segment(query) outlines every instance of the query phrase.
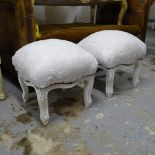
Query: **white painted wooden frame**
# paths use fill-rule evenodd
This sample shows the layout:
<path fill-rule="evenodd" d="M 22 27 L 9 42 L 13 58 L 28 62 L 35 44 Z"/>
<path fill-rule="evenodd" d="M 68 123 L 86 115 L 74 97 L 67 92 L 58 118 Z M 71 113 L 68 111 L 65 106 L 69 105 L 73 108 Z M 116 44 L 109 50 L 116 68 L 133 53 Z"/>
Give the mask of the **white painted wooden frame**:
<path fill-rule="evenodd" d="M 0 100 L 4 100 L 5 98 L 4 90 L 3 83 L 2 75 L 1 70 L 1 57 L 0 60 Z"/>
<path fill-rule="evenodd" d="M 48 92 L 54 89 L 61 88 L 63 89 L 70 88 L 74 87 L 75 85 L 79 85 L 84 82 L 85 85 L 84 90 L 84 97 L 85 107 L 90 107 L 92 104 L 91 93 L 93 88 L 94 82 L 94 75 L 83 77 L 74 82 L 65 84 L 54 84 L 48 87 L 44 88 L 38 88 L 30 82 L 26 81 L 18 74 L 18 79 L 21 86 L 23 92 L 22 97 L 24 102 L 27 102 L 29 97 L 28 85 L 29 86 L 35 87 L 34 88 L 36 92 L 39 106 L 40 112 L 40 118 L 42 122 L 43 125 L 47 125 L 49 120 L 48 103 Z"/>
<path fill-rule="evenodd" d="M 116 70 L 124 66 L 131 66 L 134 64 L 131 64 L 127 65 L 119 65 L 115 67 L 111 68 L 106 68 L 101 65 L 100 64 L 98 68 L 105 70 L 106 74 L 106 94 L 107 98 L 111 98 L 113 94 L 113 87 L 114 81 L 114 77 Z M 142 63 L 142 59 L 139 59 L 141 60 L 137 60 L 135 63 L 135 66 L 133 74 L 133 85 L 134 87 L 138 86 L 138 85 L 140 81 L 139 79 L 140 75 L 141 67 Z"/>

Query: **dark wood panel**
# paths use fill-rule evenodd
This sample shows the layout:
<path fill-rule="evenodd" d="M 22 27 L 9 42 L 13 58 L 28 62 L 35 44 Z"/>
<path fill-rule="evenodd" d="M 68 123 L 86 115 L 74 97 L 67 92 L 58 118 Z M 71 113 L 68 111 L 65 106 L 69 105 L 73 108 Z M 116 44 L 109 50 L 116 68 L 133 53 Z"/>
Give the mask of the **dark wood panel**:
<path fill-rule="evenodd" d="M 25 8 L 25 13 L 26 21 L 27 33 L 28 31 L 27 38 L 27 42 L 31 42 L 35 40 L 35 30 L 34 32 L 35 28 L 35 23 L 34 12 L 32 2 L 32 0 L 23 0 Z"/>
<path fill-rule="evenodd" d="M 118 1 L 120 0 L 35 0 L 35 5 L 51 5 L 55 6 L 53 5 L 58 6 L 82 6 L 97 5 L 102 4 L 107 2 L 107 3 L 109 2 Z"/>
<path fill-rule="evenodd" d="M 26 26 L 25 15 L 24 6 L 24 2 L 21 0 L 16 0 L 15 7 L 16 11 L 15 9 L 15 16 L 17 21 L 16 22 L 17 25 L 16 25 L 18 33 L 18 48 L 26 44 L 27 42 Z M 18 28 L 17 26 L 18 24 Z"/>
<path fill-rule="evenodd" d="M 0 3 L 7 3 L 12 2 L 10 3 L 15 2 L 17 1 L 15 0 L 0 0 Z"/>
<path fill-rule="evenodd" d="M 1 3 L 0 8 L 0 19 L 1 17 L 0 22 L 0 49 L 7 49 L 16 48 L 18 43 L 17 36 L 16 38 L 17 34 L 16 36 L 17 32 L 17 29 L 16 18 L 14 14 L 15 14 L 15 7 L 14 3 L 8 2 L 10 3 Z"/>
<path fill-rule="evenodd" d="M 63 39 L 77 43 L 84 38 L 93 33 L 98 31 L 105 30 L 120 30 L 128 32 L 133 34 L 139 37 L 140 29 L 137 25 L 109 25 L 91 24 L 85 24 L 77 23 L 75 24 L 66 24 L 58 25 L 60 24 L 50 25 L 40 25 L 40 32 L 42 36 L 41 40 L 42 39 L 46 39 L 53 38 Z"/>

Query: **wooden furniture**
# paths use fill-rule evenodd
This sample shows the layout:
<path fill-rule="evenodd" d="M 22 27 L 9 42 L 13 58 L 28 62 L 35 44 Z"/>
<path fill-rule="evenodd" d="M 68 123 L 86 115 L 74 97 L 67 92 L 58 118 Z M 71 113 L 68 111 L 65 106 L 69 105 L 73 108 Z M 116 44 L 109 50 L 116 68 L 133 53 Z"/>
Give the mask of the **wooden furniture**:
<path fill-rule="evenodd" d="M 121 25 L 122 23 L 123 18 L 127 9 L 127 1 L 125 0 L 103 0 L 105 1 L 99 0 L 35 0 L 35 5 L 45 5 L 60 6 L 91 6 L 92 12 L 92 17 L 94 17 L 95 6 L 100 5 L 102 5 L 106 3 L 115 2 L 120 2 L 121 4 L 121 6 L 118 17 L 118 22 L 117 20 L 118 25 Z M 94 21 L 93 19 L 92 21 Z"/>
<path fill-rule="evenodd" d="M 127 0 L 128 4 L 128 9 L 122 22 L 123 13 L 119 13 L 124 11 L 122 8 L 122 3 L 125 7 L 125 1 L 117 0 L 105 0 L 107 1 L 99 0 L 40 0 L 36 0 L 34 5 L 74 5 L 72 6 L 79 5 L 90 5 L 93 7 L 99 5 L 97 10 L 95 19 L 96 23 L 90 23 L 86 24 L 82 23 L 71 24 L 53 25 L 40 25 L 36 26 L 36 23 L 33 10 L 33 0 L 0 0 L 0 35 L 1 35 L 0 40 L 0 54 L 2 58 L 2 66 L 13 75 L 17 75 L 13 68 L 11 58 L 14 54 L 17 49 L 26 44 L 35 40 L 51 38 L 55 38 L 64 39 L 77 43 L 78 42 L 85 37 L 97 31 L 111 29 L 121 30 L 126 31 L 133 34 L 137 36 L 144 41 L 147 23 L 148 16 L 151 0 Z M 122 17 L 118 16 L 121 14 Z M 126 9 L 126 7 L 123 8 Z"/>
<path fill-rule="evenodd" d="M 25 44 L 28 43 L 27 40 L 27 33 L 26 29 L 27 29 L 25 18 L 25 11 L 24 4 L 22 0 L 0 0 L 0 19 L 1 17 L 0 24 L 0 55 L 2 59 L 2 67 L 6 70 L 13 75 L 16 75 L 13 68 L 12 63 L 11 57 L 14 55 L 15 51 Z"/>
<path fill-rule="evenodd" d="M 134 28 L 134 33 L 132 30 L 132 33 L 130 28 L 129 32 L 127 29 L 128 32 L 133 34 L 137 36 L 142 40 L 145 41 L 146 32 L 148 20 L 149 13 L 151 4 L 152 4 L 152 0 L 140 0 L 142 1 L 136 0 L 127 0 L 128 4 L 128 9 L 123 20 L 123 28 L 124 26 L 124 25 L 128 25 L 128 28 L 134 25 L 135 27 L 131 29 L 133 30 Z M 117 11 L 118 9 L 119 11 L 119 5 L 106 5 L 104 6 L 99 6 L 99 10 L 97 15 L 98 19 L 97 18 L 97 23 L 107 24 L 114 24 L 116 23 L 115 18 L 116 17 L 115 15 Z M 138 35 L 136 34 L 137 32 L 138 34 Z"/>
<path fill-rule="evenodd" d="M 152 4 L 155 3 L 155 0 L 152 0 Z"/>
<path fill-rule="evenodd" d="M 5 96 L 3 87 L 3 83 L 1 69 L 1 57 L 0 60 L 0 100 L 6 99 L 5 98 Z"/>
<path fill-rule="evenodd" d="M 64 39 L 78 43 L 76 42 L 78 42 L 86 36 L 94 32 L 98 31 L 102 29 L 101 27 L 96 27 L 96 21 L 96 17 L 93 16 L 97 13 L 95 13 L 95 6 L 100 5 L 104 5 L 102 4 L 108 3 L 108 4 L 113 2 L 114 3 L 119 2 L 121 3 L 121 7 L 118 13 L 118 17 L 117 24 L 121 26 L 122 22 L 124 16 L 127 9 L 127 4 L 126 0 L 103 0 L 105 1 L 99 0 L 52 0 L 35 0 L 35 1 L 34 5 L 32 0 L 25 0 L 25 7 L 27 11 L 26 10 L 27 21 L 28 27 L 32 30 L 34 30 L 30 37 L 29 36 L 30 41 L 32 41 L 40 39 L 57 38 Z M 70 24 L 42 25 L 36 27 L 35 17 L 33 9 L 33 6 L 35 5 L 42 5 L 61 6 L 91 6 L 92 10 L 91 21 L 91 23 L 84 24 L 75 23 L 77 24 Z M 83 31 L 82 29 L 83 27 Z"/>

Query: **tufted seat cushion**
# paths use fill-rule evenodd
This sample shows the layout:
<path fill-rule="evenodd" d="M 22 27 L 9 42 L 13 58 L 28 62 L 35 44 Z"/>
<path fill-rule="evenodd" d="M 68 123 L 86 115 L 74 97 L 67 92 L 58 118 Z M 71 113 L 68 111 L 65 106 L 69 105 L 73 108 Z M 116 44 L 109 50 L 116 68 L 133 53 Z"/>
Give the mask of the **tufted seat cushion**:
<path fill-rule="evenodd" d="M 99 64 L 107 68 L 111 68 L 121 64 L 133 64 L 137 59 L 141 59 L 145 56 L 146 52 L 146 45 L 139 39 L 133 35 L 126 32 L 115 30 L 106 30 L 104 31 L 100 31 L 93 34 L 87 37 L 81 41 L 79 42 L 79 46 L 83 47 L 86 50 L 94 55 L 98 61 Z"/>
<path fill-rule="evenodd" d="M 97 67 L 98 64 L 95 58 L 89 53 L 85 51 L 85 50 L 73 43 L 68 41 L 55 39 L 49 39 L 47 40 L 43 40 L 31 43 L 23 47 L 16 52 L 12 59 L 13 65 L 14 65 L 16 70 L 23 79 L 30 82 L 35 86 L 39 88 L 44 88 L 49 86 L 53 84 L 70 83 L 75 81 L 82 77 L 95 74 Z"/>

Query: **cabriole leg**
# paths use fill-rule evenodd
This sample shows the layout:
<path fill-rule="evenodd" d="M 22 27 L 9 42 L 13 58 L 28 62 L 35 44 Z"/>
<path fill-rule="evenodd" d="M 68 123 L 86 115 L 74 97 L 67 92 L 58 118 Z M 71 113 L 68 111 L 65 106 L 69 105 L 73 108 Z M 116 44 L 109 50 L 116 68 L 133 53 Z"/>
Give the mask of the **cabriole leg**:
<path fill-rule="evenodd" d="M 107 98 L 108 98 L 112 97 L 113 91 L 114 76 L 115 72 L 115 68 L 111 68 L 113 69 L 107 69 L 106 72 L 106 94 Z"/>
<path fill-rule="evenodd" d="M 38 101 L 40 112 L 40 118 L 42 122 L 43 125 L 47 125 L 49 120 L 49 116 L 48 105 L 48 92 L 44 89 L 35 89 L 36 91 Z"/>
<path fill-rule="evenodd" d="M 28 102 L 29 94 L 28 86 L 24 83 L 23 79 L 18 75 L 18 80 L 21 86 L 23 93 L 22 92 L 22 97 L 24 102 Z"/>
<path fill-rule="evenodd" d="M 134 87 L 138 86 L 138 85 L 140 81 L 139 79 L 140 75 L 141 68 L 142 62 L 142 60 L 137 60 L 135 64 L 135 66 L 133 76 L 133 83 Z"/>
<path fill-rule="evenodd" d="M 92 104 L 92 100 L 91 95 L 94 83 L 94 76 L 92 76 L 87 80 L 85 82 L 84 95 L 85 108 L 86 107 L 90 107 Z"/>

